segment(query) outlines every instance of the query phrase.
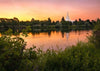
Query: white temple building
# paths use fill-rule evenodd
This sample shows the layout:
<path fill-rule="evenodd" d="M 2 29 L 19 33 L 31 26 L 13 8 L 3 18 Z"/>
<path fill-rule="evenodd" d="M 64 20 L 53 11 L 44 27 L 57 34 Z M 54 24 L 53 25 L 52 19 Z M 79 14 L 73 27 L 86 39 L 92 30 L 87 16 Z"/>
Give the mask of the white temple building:
<path fill-rule="evenodd" d="M 69 21 L 73 23 L 74 21 L 75 20 L 71 20 L 69 16 L 69 15 L 68 11 L 67 14 L 65 21 Z"/>
<path fill-rule="evenodd" d="M 67 15 L 65 21 L 71 21 L 69 17 L 69 13 L 67 11 Z"/>

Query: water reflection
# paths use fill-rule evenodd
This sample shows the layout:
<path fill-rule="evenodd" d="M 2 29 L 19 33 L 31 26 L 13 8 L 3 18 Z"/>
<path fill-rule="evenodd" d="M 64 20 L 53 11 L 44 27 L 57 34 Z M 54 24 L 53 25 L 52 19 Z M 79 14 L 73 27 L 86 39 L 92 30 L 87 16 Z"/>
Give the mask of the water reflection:
<path fill-rule="evenodd" d="M 87 36 L 91 35 L 91 31 L 92 33 L 91 29 L 90 31 L 78 31 L 64 32 L 59 32 L 53 31 L 45 33 L 47 32 L 44 32 L 36 34 L 29 33 L 28 36 L 29 37 L 24 37 L 20 35 L 20 37 L 24 38 L 24 39 L 27 43 L 26 49 L 27 48 L 28 48 L 32 46 L 33 44 L 38 48 L 40 48 L 44 50 L 44 51 L 48 49 L 52 49 L 52 48 L 56 50 L 56 49 L 61 48 L 63 49 L 69 46 L 75 45 L 80 41 L 87 42 L 88 41 Z"/>
<path fill-rule="evenodd" d="M 87 30 L 82 30 L 84 31 L 72 31 L 68 32 L 54 31 L 45 32 L 33 33 L 30 32 L 30 34 L 29 32 L 27 37 L 25 37 L 20 33 L 21 34 L 17 36 L 24 38 L 22 39 L 26 40 L 24 41 L 28 43 L 27 44 L 26 48 L 29 48 L 33 46 L 34 45 L 38 48 L 39 48 L 45 51 L 45 50 L 49 49 L 53 49 L 57 50 L 58 48 L 61 49 L 65 49 L 65 48 L 70 46 L 75 45 L 80 41 L 87 42 L 88 41 L 87 36 L 90 36 L 92 32 L 91 30 L 85 31 Z M 1 33 L 0 35 L 1 37 Z M 14 37 L 13 35 L 12 37 Z"/>
<path fill-rule="evenodd" d="M 66 37 L 68 41 L 69 35 L 69 33 L 66 33 Z"/>

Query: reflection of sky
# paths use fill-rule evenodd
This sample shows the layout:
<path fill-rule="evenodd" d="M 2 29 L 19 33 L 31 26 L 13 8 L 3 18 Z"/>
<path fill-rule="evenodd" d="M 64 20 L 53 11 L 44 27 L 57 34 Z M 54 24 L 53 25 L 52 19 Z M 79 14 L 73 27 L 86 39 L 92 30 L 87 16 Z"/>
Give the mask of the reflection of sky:
<path fill-rule="evenodd" d="M 17 17 L 21 20 L 30 20 L 32 18 L 43 20 L 49 18 L 47 17 L 51 17 L 51 19 L 56 20 L 60 20 L 62 16 L 66 16 L 67 10 L 70 14 L 70 16 L 72 20 L 74 20 L 80 18 L 85 19 L 89 18 L 90 19 L 95 19 L 99 17 L 100 19 L 100 0 L 0 0 L 0 17 L 9 17 L 7 18 Z"/>
<path fill-rule="evenodd" d="M 50 49 L 54 48 L 52 49 L 58 49 L 59 48 L 63 49 L 69 46 L 75 45 L 80 41 L 87 42 L 88 41 L 87 36 L 91 35 L 92 31 L 72 31 L 68 33 L 64 33 L 52 31 L 50 35 L 49 34 L 45 32 L 46 33 L 41 32 L 43 33 L 35 34 L 30 33 L 29 32 L 28 37 L 23 37 L 21 34 L 17 36 L 24 38 L 22 39 L 26 40 L 24 41 L 28 43 L 27 44 L 26 48 L 28 48 L 32 47 L 33 43 L 37 48 L 39 48 L 45 51 L 46 50 L 50 48 Z M 11 37 L 16 37 L 14 35 Z M 0 32 L 0 36 L 1 38 L 1 34 Z"/>
<path fill-rule="evenodd" d="M 51 48 L 56 49 L 57 49 L 57 47 L 64 49 L 64 48 L 68 46 L 75 45 L 80 41 L 87 42 L 87 36 L 91 35 L 91 31 L 79 31 L 81 32 L 77 31 L 78 32 L 73 31 L 68 33 L 68 37 L 67 38 L 67 33 L 64 33 L 64 34 L 60 32 L 51 32 L 51 35 L 47 35 L 49 34 L 47 33 L 34 34 L 34 35 L 31 33 L 28 34 L 28 37 L 24 37 L 20 35 L 20 37 L 24 38 L 24 39 L 27 43 L 27 48 L 31 47 L 33 44 L 38 48 L 40 48 L 44 50 Z M 80 32 L 80 36 L 79 34 Z"/>

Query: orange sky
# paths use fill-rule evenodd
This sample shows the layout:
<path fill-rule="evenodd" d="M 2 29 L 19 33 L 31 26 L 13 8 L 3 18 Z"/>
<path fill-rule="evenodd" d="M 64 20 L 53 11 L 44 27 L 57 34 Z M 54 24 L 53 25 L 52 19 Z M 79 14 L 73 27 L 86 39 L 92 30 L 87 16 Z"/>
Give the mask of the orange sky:
<path fill-rule="evenodd" d="M 20 19 L 18 20 L 31 20 L 31 18 L 37 19 L 40 20 L 45 20 L 49 17 L 53 20 L 59 20 L 63 17 L 62 16 L 66 17 L 68 11 L 71 19 L 72 20 L 78 19 L 80 18 L 84 20 L 87 19 L 94 19 L 94 20 L 98 18 L 100 18 L 100 0 L 0 0 L 0 18 L 11 18 L 16 17 Z"/>

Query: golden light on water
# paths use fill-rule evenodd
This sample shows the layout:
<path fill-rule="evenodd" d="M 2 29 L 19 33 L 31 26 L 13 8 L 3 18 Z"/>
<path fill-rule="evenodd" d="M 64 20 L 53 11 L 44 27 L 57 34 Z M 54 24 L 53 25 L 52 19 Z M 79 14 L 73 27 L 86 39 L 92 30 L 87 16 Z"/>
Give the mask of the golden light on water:
<path fill-rule="evenodd" d="M 57 48 L 58 50 L 57 46 L 58 47 L 63 49 L 69 46 L 75 45 L 80 41 L 87 42 L 88 41 L 87 36 L 91 35 L 91 32 L 93 31 L 78 31 L 74 32 L 76 31 L 71 31 L 70 33 L 66 33 L 56 32 L 57 31 L 53 32 L 53 31 L 50 33 L 43 33 L 35 34 L 29 33 L 28 35 L 30 36 L 26 37 L 22 37 L 27 43 L 26 49 L 27 48 L 33 47 L 31 46 L 34 45 L 38 48 L 41 48 L 42 50 L 46 50 L 50 48 L 51 49 L 52 48 L 56 50 Z"/>
<path fill-rule="evenodd" d="M 0 32 L 0 38 L 2 36 Z"/>
<path fill-rule="evenodd" d="M 22 33 L 20 33 L 20 35 L 17 36 L 20 37 L 24 39 L 25 41 L 26 43 L 27 41 L 27 45 L 26 48 L 29 48 L 33 46 L 34 44 L 37 48 L 38 49 L 39 48 L 45 51 L 45 50 L 49 49 L 53 49 L 52 48 L 56 50 L 58 49 L 58 47 L 62 49 L 66 49 L 64 48 L 74 45 L 76 45 L 79 41 L 86 42 L 88 41 L 87 36 L 90 36 L 92 33 L 91 29 L 90 31 L 72 31 L 68 33 L 64 32 L 66 33 L 59 32 L 61 31 L 57 32 L 56 31 L 48 32 L 42 32 L 37 34 L 35 33 L 36 34 L 28 33 L 28 36 L 26 37 L 22 35 Z M 16 36 L 12 35 L 11 38 L 12 36 L 12 38 Z M 0 32 L 0 38 L 2 36 Z"/>

